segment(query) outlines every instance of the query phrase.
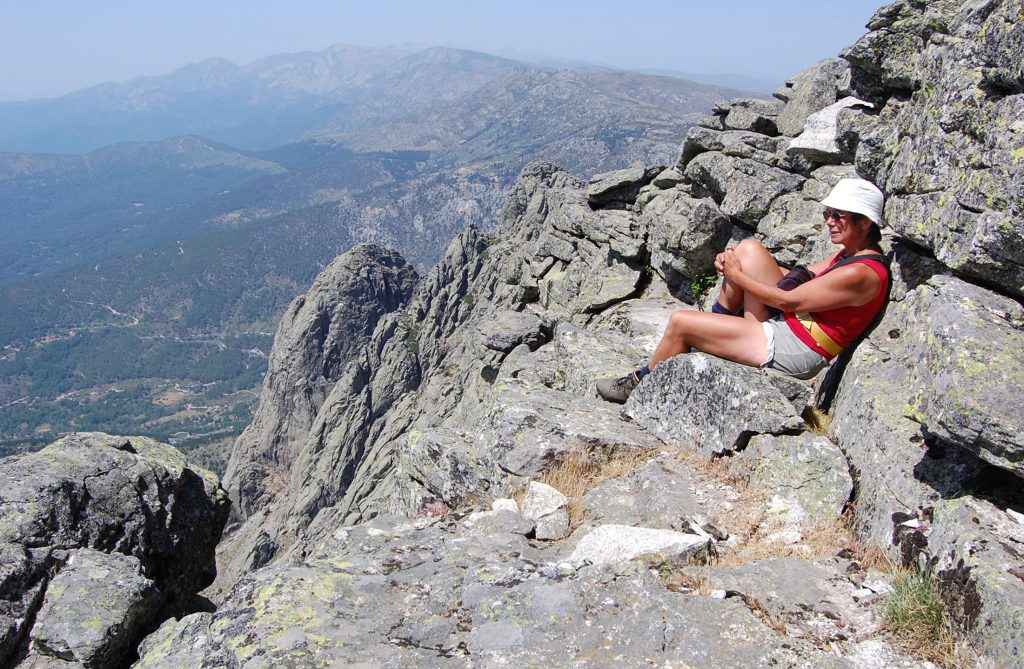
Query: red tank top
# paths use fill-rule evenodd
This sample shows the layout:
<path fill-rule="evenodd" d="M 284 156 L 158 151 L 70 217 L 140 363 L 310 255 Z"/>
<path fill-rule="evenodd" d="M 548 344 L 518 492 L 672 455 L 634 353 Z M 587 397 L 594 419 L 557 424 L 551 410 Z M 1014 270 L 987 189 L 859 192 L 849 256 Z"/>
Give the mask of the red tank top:
<path fill-rule="evenodd" d="M 842 348 L 847 347 L 857 339 L 872 322 L 881 310 L 888 296 L 889 271 L 885 264 L 877 260 L 866 258 L 862 260 L 856 258 L 851 261 L 867 265 L 879 276 L 878 291 L 871 301 L 859 306 L 849 306 L 831 310 L 811 313 L 810 317 L 830 339 Z M 810 348 L 827 359 L 832 359 L 834 355 L 822 347 L 815 339 L 794 313 L 788 312 L 784 314 L 786 322 L 797 337 Z M 843 252 L 839 252 L 832 260 L 826 270 L 815 276 L 813 280 L 822 276 L 838 262 L 844 258 Z"/>

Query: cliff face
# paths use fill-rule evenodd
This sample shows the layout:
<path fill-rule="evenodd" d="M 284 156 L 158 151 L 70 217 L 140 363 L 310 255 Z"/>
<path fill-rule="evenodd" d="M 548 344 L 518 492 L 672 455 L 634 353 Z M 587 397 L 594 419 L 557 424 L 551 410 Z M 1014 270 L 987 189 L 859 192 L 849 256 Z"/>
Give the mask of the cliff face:
<path fill-rule="evenodd" d="M 794 449 L 819 455 L 840 492 L 837 513 L 848 496 L 861 541 L 883 545 L 895 556 L 929 562 L 984 653 L 1009 667 L 1019 661 L 1024 603 L 1020 479 L 1024 474 L 1024 361 L 1024 228 L 1024 156 L 1024 27 L 1021 2 L 905 2 L 878 11 L 865 37 L 840 55 L 797 74 L 769 100 L 732 100 L 687 134 L 676 165 L 639 167 L 582 181 L 550 164 L 532 164 L 519 177 L 492 238 L 470 228 L 453 241 L 442 261 L 409 292 L 411 276 L 400 259 L 370 248 L 343 257 L 294 305 L 280 328 L 258 418 L 236 444 L 226 483 L 246 519 L 224 547 L 220 580 L 225 612 L 164 628 L 160 644 L 201 631 L 213 639 L 194 656 L 228 661 L 230 640 L 284 633 L 287 610 L 258 604 L 304 577 L 322 585 L 338 608 L 389 600 L 366 616 L 390 634 L 346 655 L 346 640 L 324 632 L 347 622 L 320 612 L 306 642 L 254 651 L 267 660 L 303 657 L 313 643 L 336 661 L 466 662 L 496 656 L 543 662 L 589 648 L 585 632 L 544 630 L 541 607 L 514 623 L 476 608 L 471 573 L 502 572 L 486 584 L 499 601 L 519 602 L 528 581 L 566 605 L 548 613 L 566 621 L 584 613 L 610 573 L 587 567 L 549 573 L 602 518 L 618 517 L 627 525 L 695 532 L 707 523 L 589 504 L 583 526 L 561 543 L 528 546 L 514 522 L 488 533 L 446 514 L 508 493 L 577 453 L 652 452 L 664 448 L 730 455 L 744 476 L 781 488 L 779 476 L 751 474 L 751 453 L 785 471 L 795 466 L 781 455 Z M 633 424 L 593 398 L 593 378 L 623 372 L 646 356 L 668 312 L 662 289 L 693 302 L 717 252 L 729 241 L 755 235 L 785 262 L 814 261 L 833 251 L 821 229 L 819 201 L 838 179 L 857 172 L 886 191 L 895 284 L 886 317 L 863 343 L 813 388 L 693 355 L 658 368 L 626 407 Z M 824 661 L 809 647 L 787 656 L 765 635 L 757 658 L 728 655 L 709 630 L 710 655 L 695 654 L 695 640 L 664 642 L 690 618 L 741 615 L 705 602 L 667 600 L 642 573 L 605 566 L 620 577 L 621 597 L 656 600 L 663 643 L 631 649 L 625 657 L 735 666 L 735 662 Z M 833 420 L 825 440 L 801 433 L 800 414 L 813 403 L 828 409 Z M 439 610 L 417 606 L 412 582 L 444 591 Z M 395 514 L 443 518 L 435 523 L 365 520 Z M 255 608 L 253 628 L 230 623 L 231 613 Z M 674 486 L 644 469 L 662 494 L 669 497 Z M 624 620 L 610 612 L 599 624 L 607 633 Z M 750 389 L 742 412 L 731 399 L 739 388 Z M 851 645 L 840 667 L 866 650 Z M 229 591 L 235 580 L 279 557 Z M 344 326 L 353 336 L 322 337 Z M 384 585 L 370 577 L 399 573 Z M 712 513 L 695 502 L 694 518 Z M 479 550 L 456 548 L 479 540 Z"/>

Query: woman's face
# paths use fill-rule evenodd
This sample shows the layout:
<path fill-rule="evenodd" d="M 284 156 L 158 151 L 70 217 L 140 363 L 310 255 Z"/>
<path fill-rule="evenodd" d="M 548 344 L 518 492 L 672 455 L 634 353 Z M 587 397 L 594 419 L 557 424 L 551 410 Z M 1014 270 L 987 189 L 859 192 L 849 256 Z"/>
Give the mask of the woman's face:
<path fill-rule="evenodd" d="M 862 242 L 870 222 L 849 212 L 825 207 L 823 214 L 825 223 L 829 231 L 832 243 L 845 246 Z"/>

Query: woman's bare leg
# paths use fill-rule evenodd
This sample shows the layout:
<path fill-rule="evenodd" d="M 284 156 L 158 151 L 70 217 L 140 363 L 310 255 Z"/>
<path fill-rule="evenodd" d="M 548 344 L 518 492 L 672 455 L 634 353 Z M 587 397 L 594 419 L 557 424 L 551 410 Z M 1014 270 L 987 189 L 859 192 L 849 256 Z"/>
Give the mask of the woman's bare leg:
<path fill-rule="evenodd" d="M 671 316 L 664 335 L 648 364 L 648 368 L 652 370 L 661 362 L 680 353 L 687 353 L 695 347 L 704 352 L 729 360 L 750 366 L 760 366 L 765 362 L 767 341 L 761 322 L 748 318 L 741 319 L 730 316 L 692 311 L 677 311 Z"/>
<path fill-rule="evenodd" d="M 734 250 L 740 261 L 744 273 L 756 280 L 774 285 L 785 275 L 786 270 L 782 269 L 768 251 L 758 242 L 752 239 L 745 239 Z M 769 318 L 769 314 L 764 304 L 752 296 L 746 295 L 744 291 L 727 280 L 725 280 L 718 298 L 720 305 L 736 313 L 741 307 L 746 318 L 762 322 Z M 708 350 L 699 346 L 703 350 Z"/>

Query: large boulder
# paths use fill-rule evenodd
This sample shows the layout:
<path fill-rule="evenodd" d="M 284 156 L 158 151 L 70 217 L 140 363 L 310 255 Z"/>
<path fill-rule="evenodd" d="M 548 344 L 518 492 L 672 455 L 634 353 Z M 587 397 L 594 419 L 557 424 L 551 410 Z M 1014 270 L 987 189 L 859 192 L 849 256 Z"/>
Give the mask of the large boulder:
<path fill-rule="evenodd" d="M 864 537 L 888 546 L 892 543 L 893 519 L 916 515 L 939 499 L 969 489 L 985 461 L 1020 476 L 1019 455 L 1020 416 L 1016 408 L 1022 402 L 1020 350 L 1022 313 L 1018 303 L 954 278 L 935 276 L 909 293 L 903 301 L 890 307 L 872 336 L 853 355 L 834 403 L 831 437 L 841 446 L 861 478 L 854 504 Z"/>
<path fill-rule="evenodd" d="M 9 458 L 0 465 L 0 551 L 5 557 L 0 580 L 0 662 L 6 664 L 30 637 L 33 658 L 75 659 L 90 666 L 106 666 L 120 661 L 135 644 L 140 631 L 159 622 L 159 611 L 187 610 L 193 595 L 212 581 L 215 574 L 215 549 L 228 515 L 229 501 L 214 475 L 189 465 L 178 450 L 150 439 L 89 433 L 70 435 L 38 452 Z M 76 617 L 90 614 L 84 622 Z"/>
<path fill-rule="evenodd" d="M 155 618 L 161 599 L 153 581 L 142 575 L 142 566 L 138 558 L 117 553 L 106 553 L 84 548 L 72 551 L 66 564 L 50 583 L 31 632 L 34 653 L 80 663 L 87 667 L 108 667 L 118 664 L 131 649 L 132 644 Z"/>
<path fill-rule="evenodd" d="M 795 396 L 797 406 L 778 386 L 784 382 L 786 391 L 792 388 L 789 382 L 769 373 L 719 359 L 703 353 L 692 353 L 674 357 L 658 365 L 631 395 L 623 410 L 626 415 L 667 443 L 709 456 L 743 448 L 752 436 L 759 434 L 779 434 L 799 428 L 803 423 L 801 416 L 808 394 Z"/>
<path fill-rule="evenodd" d="M 770 491 L 773 496 L 771 503 L 774 511 L 795 517 L 799 521 L 805 515 L 814 520 L 827 522 L 834 521 L 842 512 L 853 490 L 853 481 L 843 452 L 826 438 L 805 433 L 800 435 L 759 435 L 752 438 L 747 448 L 733 458 L 729 468 L 733 475 L 762 490 Z"/>
<path fill-rule="evenodd" d="M 795 137 L 801 133 L 809 116 L 834 103 L 836 99 L 838 80 L 846 68 L 846 64 L 838 60 L 828 59 L 803 70 L 785 82 L 783 86 L 774 92 L 775 97 L 785 102 L 785 106 L 778 115 L 776 122 L 778 132 L 789 137 Z"/>
<path fill-rule="evenodd" d="M 746 158 L 734 158 L 718 152 L 700 153 L 686 165 L 685 175 L 694 185 L 690 188 L 697 197 L 709 195 L 717 202 L 722 212 L 754 227 L 768 211 L 772 201 L 781 195 L 798 190 L 804 180 L 802 176 Z"/>
<path fill-rule="evenodd" d="M 1020 354 L 1024 347 L 1024 309 L 1015 301 L 954 278 L 936 276 L 891 310 L 884 326 L 898 332 L 897 358 L 887 364 L 904 366 L 907 374 L 903 383 L 910 395 L 906 412 L 921 425 L 926 435 L 976 453 L 981 459 L 1024 478 L 1024 416 L 1019 409 L 1024 400 L 1024 362 Z"/>
<path fill-rule="evenodd" d="M 978 498 L 967 497 L 958 499 L 943 500 L 935 504 L 930 530 L 927 534 L 927 552 L 945 598 L 954 616 L 971 630 L 986 653 L 999 666 L 1015 666 L 1024 656 L 1024 579 L 1024 518 Z"/>
<path fill-rule="evenodd" d="M 695 126 L 687 131 L 676 168 L 681 173 L 693 157 L 702 153 L 712 151 L 721 152 L 728 156 L 751 159 L 773 167 L 788 168 L 794 162 L 783 153 L 788 140 L 783 137 L 769 137 L 755 132 L 735 130 L 721 131 Z"/>

